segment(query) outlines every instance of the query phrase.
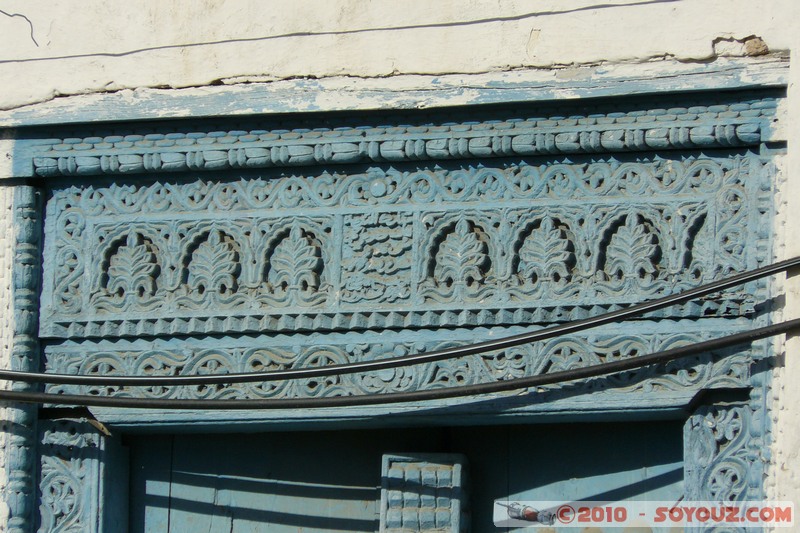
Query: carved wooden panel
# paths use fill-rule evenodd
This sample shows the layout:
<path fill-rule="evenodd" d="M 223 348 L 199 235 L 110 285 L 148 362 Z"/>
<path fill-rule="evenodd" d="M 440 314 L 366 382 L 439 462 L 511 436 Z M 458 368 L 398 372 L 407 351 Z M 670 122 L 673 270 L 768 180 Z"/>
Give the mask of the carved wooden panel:
<path fill-rule="evenodd" d="M 39 420 L 38 517 L 37 530 L 42 533 L 109 533 L 127 530 L 127 452 L 121 445 L 119 438 L 102 435 L 97 428 L 83 420 L 59 419 L 60 420 Z"/>
<path fill-rule="evenodd" d="M 53 261 L 46 272 L 42 332 L 45 336 L 103 336 L 402 327 L 509 324 L 572 319 L 613 307 L 681 290 L 758 264 L 767 228 L 757 222 L 770 205 L 763 192 L 772 166 L 750 152 L 731 152 L 715 156 L 673 155 L 563 159 L 464 165 L 451 168 L 421 167 L 253 176 L 246 178 L 77 186 L 55 189 L 49 204 L 46 256 Z M 721 306 L 718 299 L 701 301 L 667 313 L 685 316 L 740 315 L 751 311 L 754 299 L 749 289 L 729 292 Z"/>
<path fill-rule="evenodd" d="M 772 125 L 775 98 L 708 96 L 692 105 L 599 104 L 595 107 L 550 108 L 489 117 L 477 112 L 473 121 L 442 113 L 402 121 L 388 116 L 381 127 L 351 120 L 336 127 L 266 127 L 236 130 L 110 135 L 43 141 L 34 151 L 41 175 L 149 173 L 145 176 L 64 183 L 53 180 L 47 206 L 41 335 L 55 339 L 45 349 L 48 370 L 69 373 L 171 375 L 269 370 L 352 362 L 433 350 L 477 340 L 470 328 L 493 328 L 491 335 L 503 335 L 504 328 L 577 319 L 672 293 L 767 262 L 774 163 L 751 148 Z M 751 316 L 765 295 L 763 281 L 649 315 L 688 321 L 681 331 L 655 331 L 644 321 L 626 332 L 579 335 L 481 356 L 371 374 L 228 387 L 97 389 L 50 387 L 51 391 L 153 397 L 311 397 L 406 391 L 510 379 L 643 354 L 747 327 L 740 317 Z M 627 384 L 605 379 L 603 387 L 654 391 L 747 386 L 749 351 L 723 358 L 708 354 L 703 360 L 678 362 L 665 373 L 653 368 L 626 374 Z M 143 336 L 161 339 L 144 347 L 119 338 Z M 310 331 L 341 335 L 305 342 Z M 194 168 L 213 171 L 205 174 L 167 174 Z M 715 319 L 700 329 L 690 325 L 700 319 Z M 374 331 L 402 330 L 391 338 Z M 251 170 L 271 166 L 298 168 Z"/>
<path fill-rule="evenodd" d="M 48 181 L 40 324 L 46 371 L 82 374 L 189 375 L 309 367 L 398 356 L 478 341 L 541 325 L 581 318 L 675 292 L 770 261 L 775 166 L 764 149 L 775 115 L 776 95 L 706 95 L 631 102 L 430 114 L 401 117 L 358 116 L 315 123 L 314 117 L 297 121 L 145 126 L 124 131 L 85 131 L 33 142 L 28 148 L 31 170 Z M 123 388 L 48 387 L 48 391 L 156 398 L 294 398 L 401 392 L 513 379 L 631 357 L 744 330 L 763 317 L 766 282 L 758 282 L 654 314 L 633 323 L 461 359 L 359 375 L 225 387 Z M 702 389 L 753 387 L 753 398 L 765 391 L 765 373 L 754 371 L 753 360 L 769 354 L 762 344 L 588 381 L 533 390 L 535 400 L 613 390 L 617 397 L 595 395 L 581 409 L 632 409 L 644 400 L 673 407 Z M 743 498 L 742 475 L 759 476 L 752 451 L 768 434 L 765 406 L 700 409 L 686 424 L 687 497 Z M 434 460 L 393 458 L 384 464 L 383 529 L 461 530 L 460 462 L 436 463 L 445 474 L 416 478 Z M 55 530 L 79 529 L 96 518 L 91 490 L 80 489 L 83 478 L 98 484 L 100 472 L 82 457 L 84 447 L 57 448 L 97 436 L 45 427 L 41 460 L 42 523 Z M 748 479 L 748 497 L 760 498 L 761 479 Z M 32 320 L 25 323 L 32 353 L 39 353 Z M 431 491 L 442 494 L 442 505 L 422 505 Z M 37 291 L 35 276 L 27 276 L 26 301 Z M 145 424 L 160 417 L 154 413 L 140 416 Z M 501 407 L 481 405 L 493 417 Z"/>
<path fill-rule="evenodd" d="M 632 326 L 626 331 L 574 335 L 510 349 L 423 365 L 356 374 L 289 381 L 279 381 L 221 386 L 161 387 L 87 387 L 68 385 L 48 386 L 49 392 L 158 398 L 288 398 L 325 397 L 424 390 L 513 379 L 613 361 L 677 347 L 730 333 L 736 329 L 718 325 L 702 331 L 667 332 Z M 291 336 L 277 337 L 260 336 L 228 341 L 174 341 L 151 344 L 143 349 L 140 343 L 82 343 L 47 347 L 46 354 L 49 367 L 65 373 L 88 375 L 187 375 L 231 373 L 304 368 L 396 357 L 475 342 L 476 336 L 461 330 L 428 335 L 408 342 L 406 332 L 350 335 L 338 342 L 331 340 L 301 345 L 302 339 Z M 751 357 L 764 355 L 760 348 L 749 350 L 706 353 L 661 367 L 653 366 L 581 384 L 582 391 L 611 390 L 618 392 L 665 393 L 687 389 L 745 387 L 750 377 Z M 546 389 L 556 391 L 560 386 L 550 386 Z"/>
<path fill-rule="evenodd" d="M 460 533 L 470 531 L 469 523 L 466 457 L 458 454 L 412 454 L 408 455 L 383 455 L 380 520 L 380 533 L 430 532 L 445 533 Z"/>

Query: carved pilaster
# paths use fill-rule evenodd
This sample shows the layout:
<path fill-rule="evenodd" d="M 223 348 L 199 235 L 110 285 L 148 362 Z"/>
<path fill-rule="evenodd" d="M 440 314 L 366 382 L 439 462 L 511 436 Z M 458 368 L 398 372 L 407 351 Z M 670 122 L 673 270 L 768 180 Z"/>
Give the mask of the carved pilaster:
<path fill-rule="evenodd" d="M 41 194 L 35 187 L 21 186 L 15 189 L 14 202 L 14 229 L 13 304 L 15 325 L 11 351 L 10 367 L 15 370 L 34 371 L 39 369 L 38 310 L 41 264 Z M 6 450 L 6 466 L 8 473 L 8 486 L 5 496 L 9 511 L 8 532 L 30 532 L 33 526 L 35 486 L 36 428 L 36 405 L 18 405 L 8 409 L 8 436 Z M 25 390 L 31 386 L 23 383 L 14 383 L 13 390 Z"/>
<path fill-rule="evenodd" d="M 685 497 L 686 501 L 715 501 L 722 502 L 755 501 L 763 499 L 763 482 L 767 458 L 763 455 L 767 448 L 762 445 L 766 438 L 763 416 L 764 409 L 757 399 L 764 395 L 759 386 L 753 390 L 750 403 L 744 404 L 718 405 L 701 406 L 688 420 L 684 429 L 684 475 Z M 741 528 L 725 528 L 714 531 L 746 531 Z"/>
<path fill-rule="evenodd" d="M 41 421 L 40 426 L 40 521 L 38 531 L 42 533 L 65 532 L 70 531 L 88 533 L 96 533 L 97 493 L 97 484 L 93 481 L 99 479 L 97 472 L 100 449 L 100 437 L 96 430 L 87 424 L 82 424 L 70 421 Z"/>
<path fill-rule="evenodd" d="M 690 417 L 685 426 L 684 445 L 686 500 L 735 502 L 748 498 L 748 471 L 754 465 L 748 447 L 749 428 L 751 421 L 751 409 L 744 405 L 736 406 L 703 406 Z"/>
<path fill-rule="evenodd" d="M 39 487 L 39 513 L 38 532 L 43 533 L 101 533 L 105 532 L 122 533 L 126 530 L 127 502 L 125 457 L 118 442 L 110 437 L 103 437 L 96 428 L 83 421 L 67 420 L 45 420 L 39 422 L 40 464 Z M 99 512 L 102 503 L 103 513 Z"/>

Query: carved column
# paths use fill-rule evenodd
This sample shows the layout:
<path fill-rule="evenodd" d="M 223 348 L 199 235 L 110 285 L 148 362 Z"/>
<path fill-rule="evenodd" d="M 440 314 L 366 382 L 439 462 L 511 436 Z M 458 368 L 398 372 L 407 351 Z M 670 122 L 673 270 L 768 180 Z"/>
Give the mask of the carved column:
<path fill-rule="evenodd" d="M 13 307 L 15 324 L 10 365 L 13 370 L 39 371 L 38 312 L 41 270 L 41 192 L 35 188 L 28 186 L 15 187 L 14 202 L 14 226 Z M 8 436 L 6 450 L 6 466 L 8 474 L 8 488 L 5 496 L 9 512 L 8 531 L 18 533 L 33 531 L 35 484 L 36 430 L 37 406 L 19 404 L 8 409 Z M 13 390 L 28 390 L 34 386 L 22 383 L 14 383 Z"/>

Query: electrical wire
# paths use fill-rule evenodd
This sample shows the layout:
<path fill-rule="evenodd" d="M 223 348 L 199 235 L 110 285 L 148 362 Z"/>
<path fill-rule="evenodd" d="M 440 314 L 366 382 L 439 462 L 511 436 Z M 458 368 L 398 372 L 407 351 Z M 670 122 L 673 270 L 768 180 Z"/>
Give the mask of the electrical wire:
<path fill-rule="evenodd" d="M 200 399 L 160 399 L 98 396 L 15 391 L 0 391 L 0 400 L 28 403 L 48 403 L 71 406 L 195 410 L 199 409 L 214 410 L 327 408 L 338 407 L 388 404 L 451 398 L 495 393 L 561 383 L 620 372 L 663 363 L 698 354 L 752 342 L 800 328 L 800 318 L 785 322 L 702 342 L 650 354 L 557 372 L 488 383 L 418 391 L 317 398 L 241 399 L 204 400 Z"/>
<path fill-rule="evenodd" d="M 301 368 L 262 372 L 235 373 L 212 375 L 164 376 L 96 376 L 0 370 L 0 379 L 32 383 L 43 383 L 100 386 L 171 386 L 229 384 L 301 379 L 357 373 L 409 366 L 469 356 L 496 350 L 501 350 L 585 330 L 629 318 L 701 297 L 732 287 L 782 272 L 800 265 L 800 256 L 699 286 L 682 292 L 592 317 L 503 338 L 406 356 L 309 368 Z"/>

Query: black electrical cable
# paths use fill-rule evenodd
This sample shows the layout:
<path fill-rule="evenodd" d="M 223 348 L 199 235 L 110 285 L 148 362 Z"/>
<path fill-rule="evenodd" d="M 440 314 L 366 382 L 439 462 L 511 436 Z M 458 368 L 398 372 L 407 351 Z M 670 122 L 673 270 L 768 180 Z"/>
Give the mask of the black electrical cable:
<path fill-rule="evenodd" d="M 348 374 L 409 366 L 462 357 L 514 347 L 596 327 L 681 303 L 735 286 L 775 274 L 800 265 L 800 256 L 693 288 L 680 293 L 645 302 L 615 311 L 530 332 L 464 346 L 448 348 L 415 355 L 310 368 L 302 368 L 263 372 L 234 373 L 215 375 L 166 376 L 93 376 L 0 370 L 0 379 L 33 383 L 37 382 L 94 386 L 169 386 L 227 384 L 313 378 L 323 376 Z"/>
<path fill-rule="evenodd" d="M 300 398 L 235 400 L 163 399 L 112 397 L 13 391 L 0 391 L 0 400 L 30 403 L 48 403 L 61 405 L 130 408 L 175 409 L 194 410 L 198 409 L 217 410 L 308 408 L 324 408 L 409 402 L 441 399 L 486 394 L 560 383 L 619 372 L 656 364 L 661 364 L 693 355 L 751 342 L 800 328 L 800 318 L 785 322 L 660 352 L 565 371 L 495 382 L 419 391 L 322 398 Z"/>

